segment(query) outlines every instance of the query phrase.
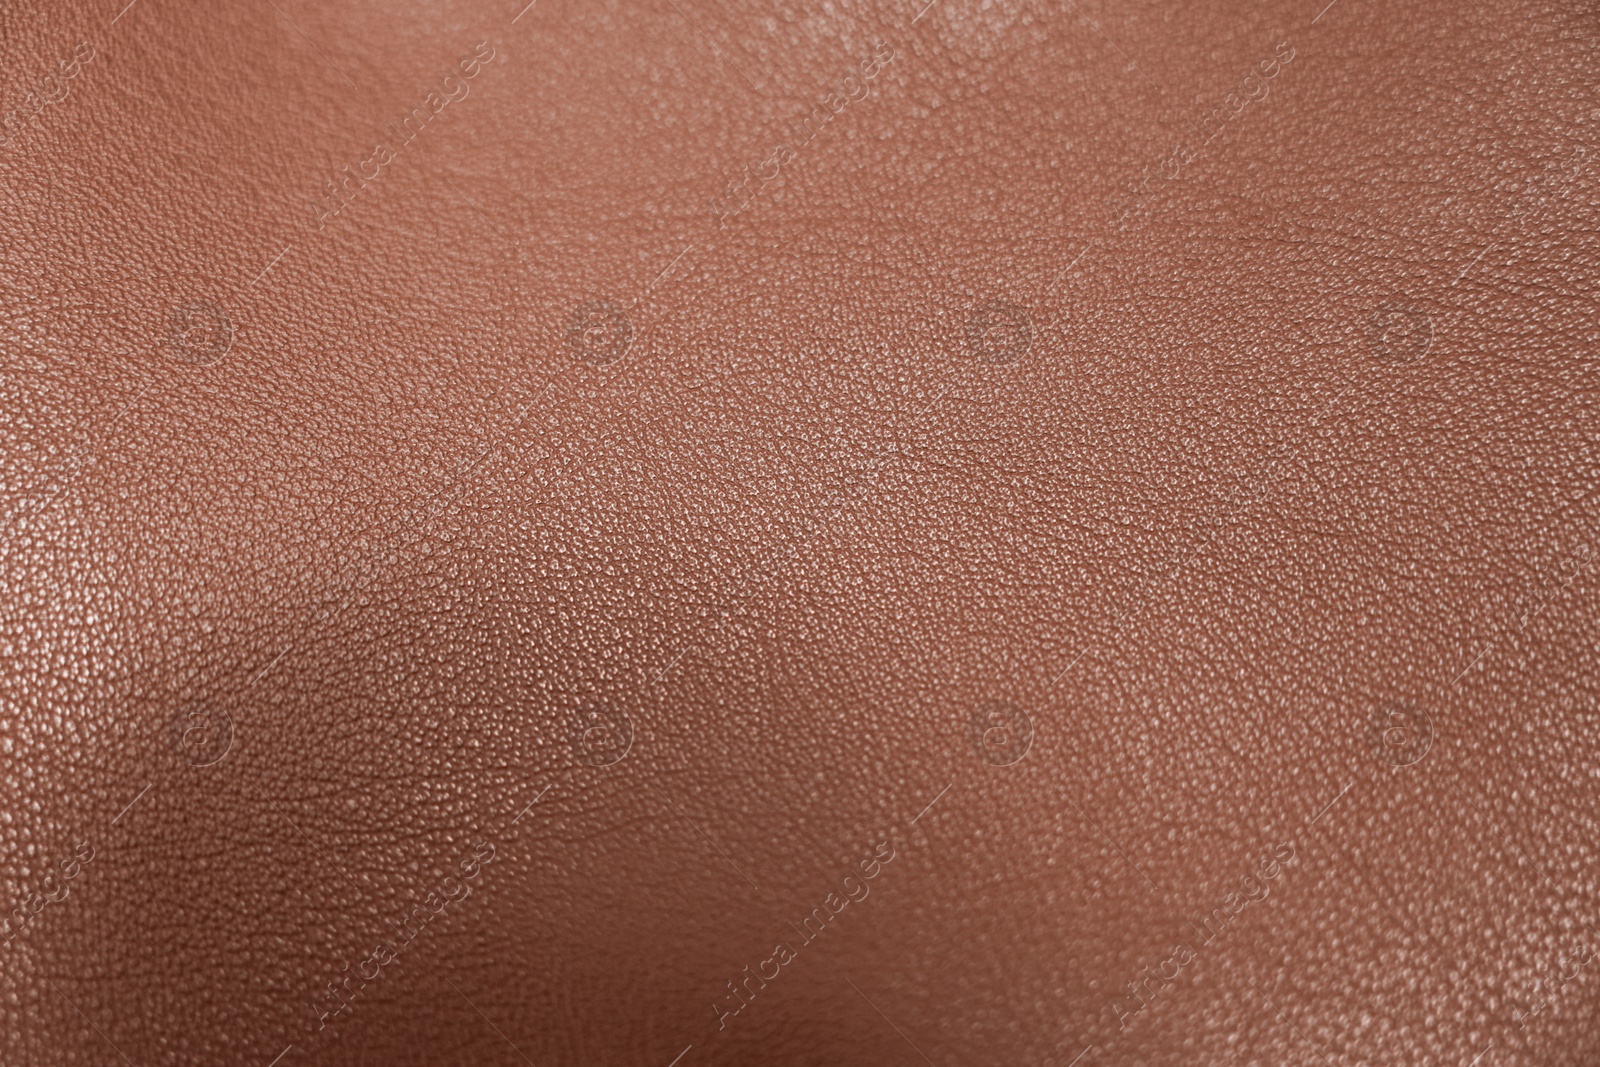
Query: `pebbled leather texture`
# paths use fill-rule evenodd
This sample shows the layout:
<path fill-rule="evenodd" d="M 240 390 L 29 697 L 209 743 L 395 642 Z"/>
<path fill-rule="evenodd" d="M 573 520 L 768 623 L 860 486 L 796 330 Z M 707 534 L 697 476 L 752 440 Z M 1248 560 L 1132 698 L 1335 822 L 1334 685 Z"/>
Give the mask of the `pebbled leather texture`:
<path fill-rule="evenodd" d="M 470 0 L 411 5 L 73 0 L 0 12 L 0 355 L 3 372 L 0 1061 L 9 1064 L 863 1064 L 1592 1065 L 1600 1055 L 1596 641 L 1600 636 L 1596 9 L 1589 3 L 1203 3 Z"/>

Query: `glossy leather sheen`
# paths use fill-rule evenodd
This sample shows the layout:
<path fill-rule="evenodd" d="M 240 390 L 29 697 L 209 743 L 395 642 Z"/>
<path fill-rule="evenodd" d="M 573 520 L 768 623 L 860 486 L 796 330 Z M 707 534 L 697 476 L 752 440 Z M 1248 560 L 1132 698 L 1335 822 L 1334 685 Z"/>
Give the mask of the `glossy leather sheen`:
<path fill-rule="evenodd" d="M 0 1061 L 8 1064 L 1249 1065 L 1586 1065 L 1600 1060 L 1598 640 L 1597 12 L 1591 3 L 1157 2 L 553 0 L 421 4 L 74 0 L 2 12 L 3 410 L 3 821 Z"/>

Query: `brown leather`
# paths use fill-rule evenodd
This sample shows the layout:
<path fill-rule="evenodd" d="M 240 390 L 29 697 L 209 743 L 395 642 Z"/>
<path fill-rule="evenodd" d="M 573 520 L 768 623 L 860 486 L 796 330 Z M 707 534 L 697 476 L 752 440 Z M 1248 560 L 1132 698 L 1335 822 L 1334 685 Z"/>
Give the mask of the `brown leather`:
<path fill-rule="evenodd" d="M 1600 1055 L 1597 856 L 1597 201 L 1595 11 L 1588 3 L 1103 3 L 512 2 L 402 5 L 93 3 L 7 8 L 0 158 L 4 250 L 3 816 L 0 1062 L 8 1064 L 1052 1064 L 1593 1064 Z"/>

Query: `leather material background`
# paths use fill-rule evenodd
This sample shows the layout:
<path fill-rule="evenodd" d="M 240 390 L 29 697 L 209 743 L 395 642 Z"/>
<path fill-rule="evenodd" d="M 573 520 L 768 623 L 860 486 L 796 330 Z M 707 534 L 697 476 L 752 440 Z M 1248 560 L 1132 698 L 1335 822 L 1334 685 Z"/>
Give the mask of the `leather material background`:
<path fill-rule="evenodd" d="M 1597 901 L 1597 286 L 1596 13 L 1592 3 L 1158 3 L 450 2 L 411 4 L 72 2 L 0 13 L 4 555 L 0 1061 L 10 1064 L 1379 1064 L 1586 1065 L 1600 1055 Z"/>

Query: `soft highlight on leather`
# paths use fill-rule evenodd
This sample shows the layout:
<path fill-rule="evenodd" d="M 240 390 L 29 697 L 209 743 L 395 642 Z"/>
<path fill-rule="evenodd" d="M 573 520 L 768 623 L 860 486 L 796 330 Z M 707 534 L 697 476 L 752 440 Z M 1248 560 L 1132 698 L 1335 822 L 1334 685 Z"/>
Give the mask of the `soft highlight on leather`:
<path fill-rule="evenodd" d="M 1596 639 L 1600 639 L 1596 11 L 1586 4 L 1030 0 L 305 3 L 66 2 L 0 11 L 0 457 L 0 909 L 0 1062 L 38 1064 L 934 1064 L 1583 1065 L 1600 1055 Z"/>

